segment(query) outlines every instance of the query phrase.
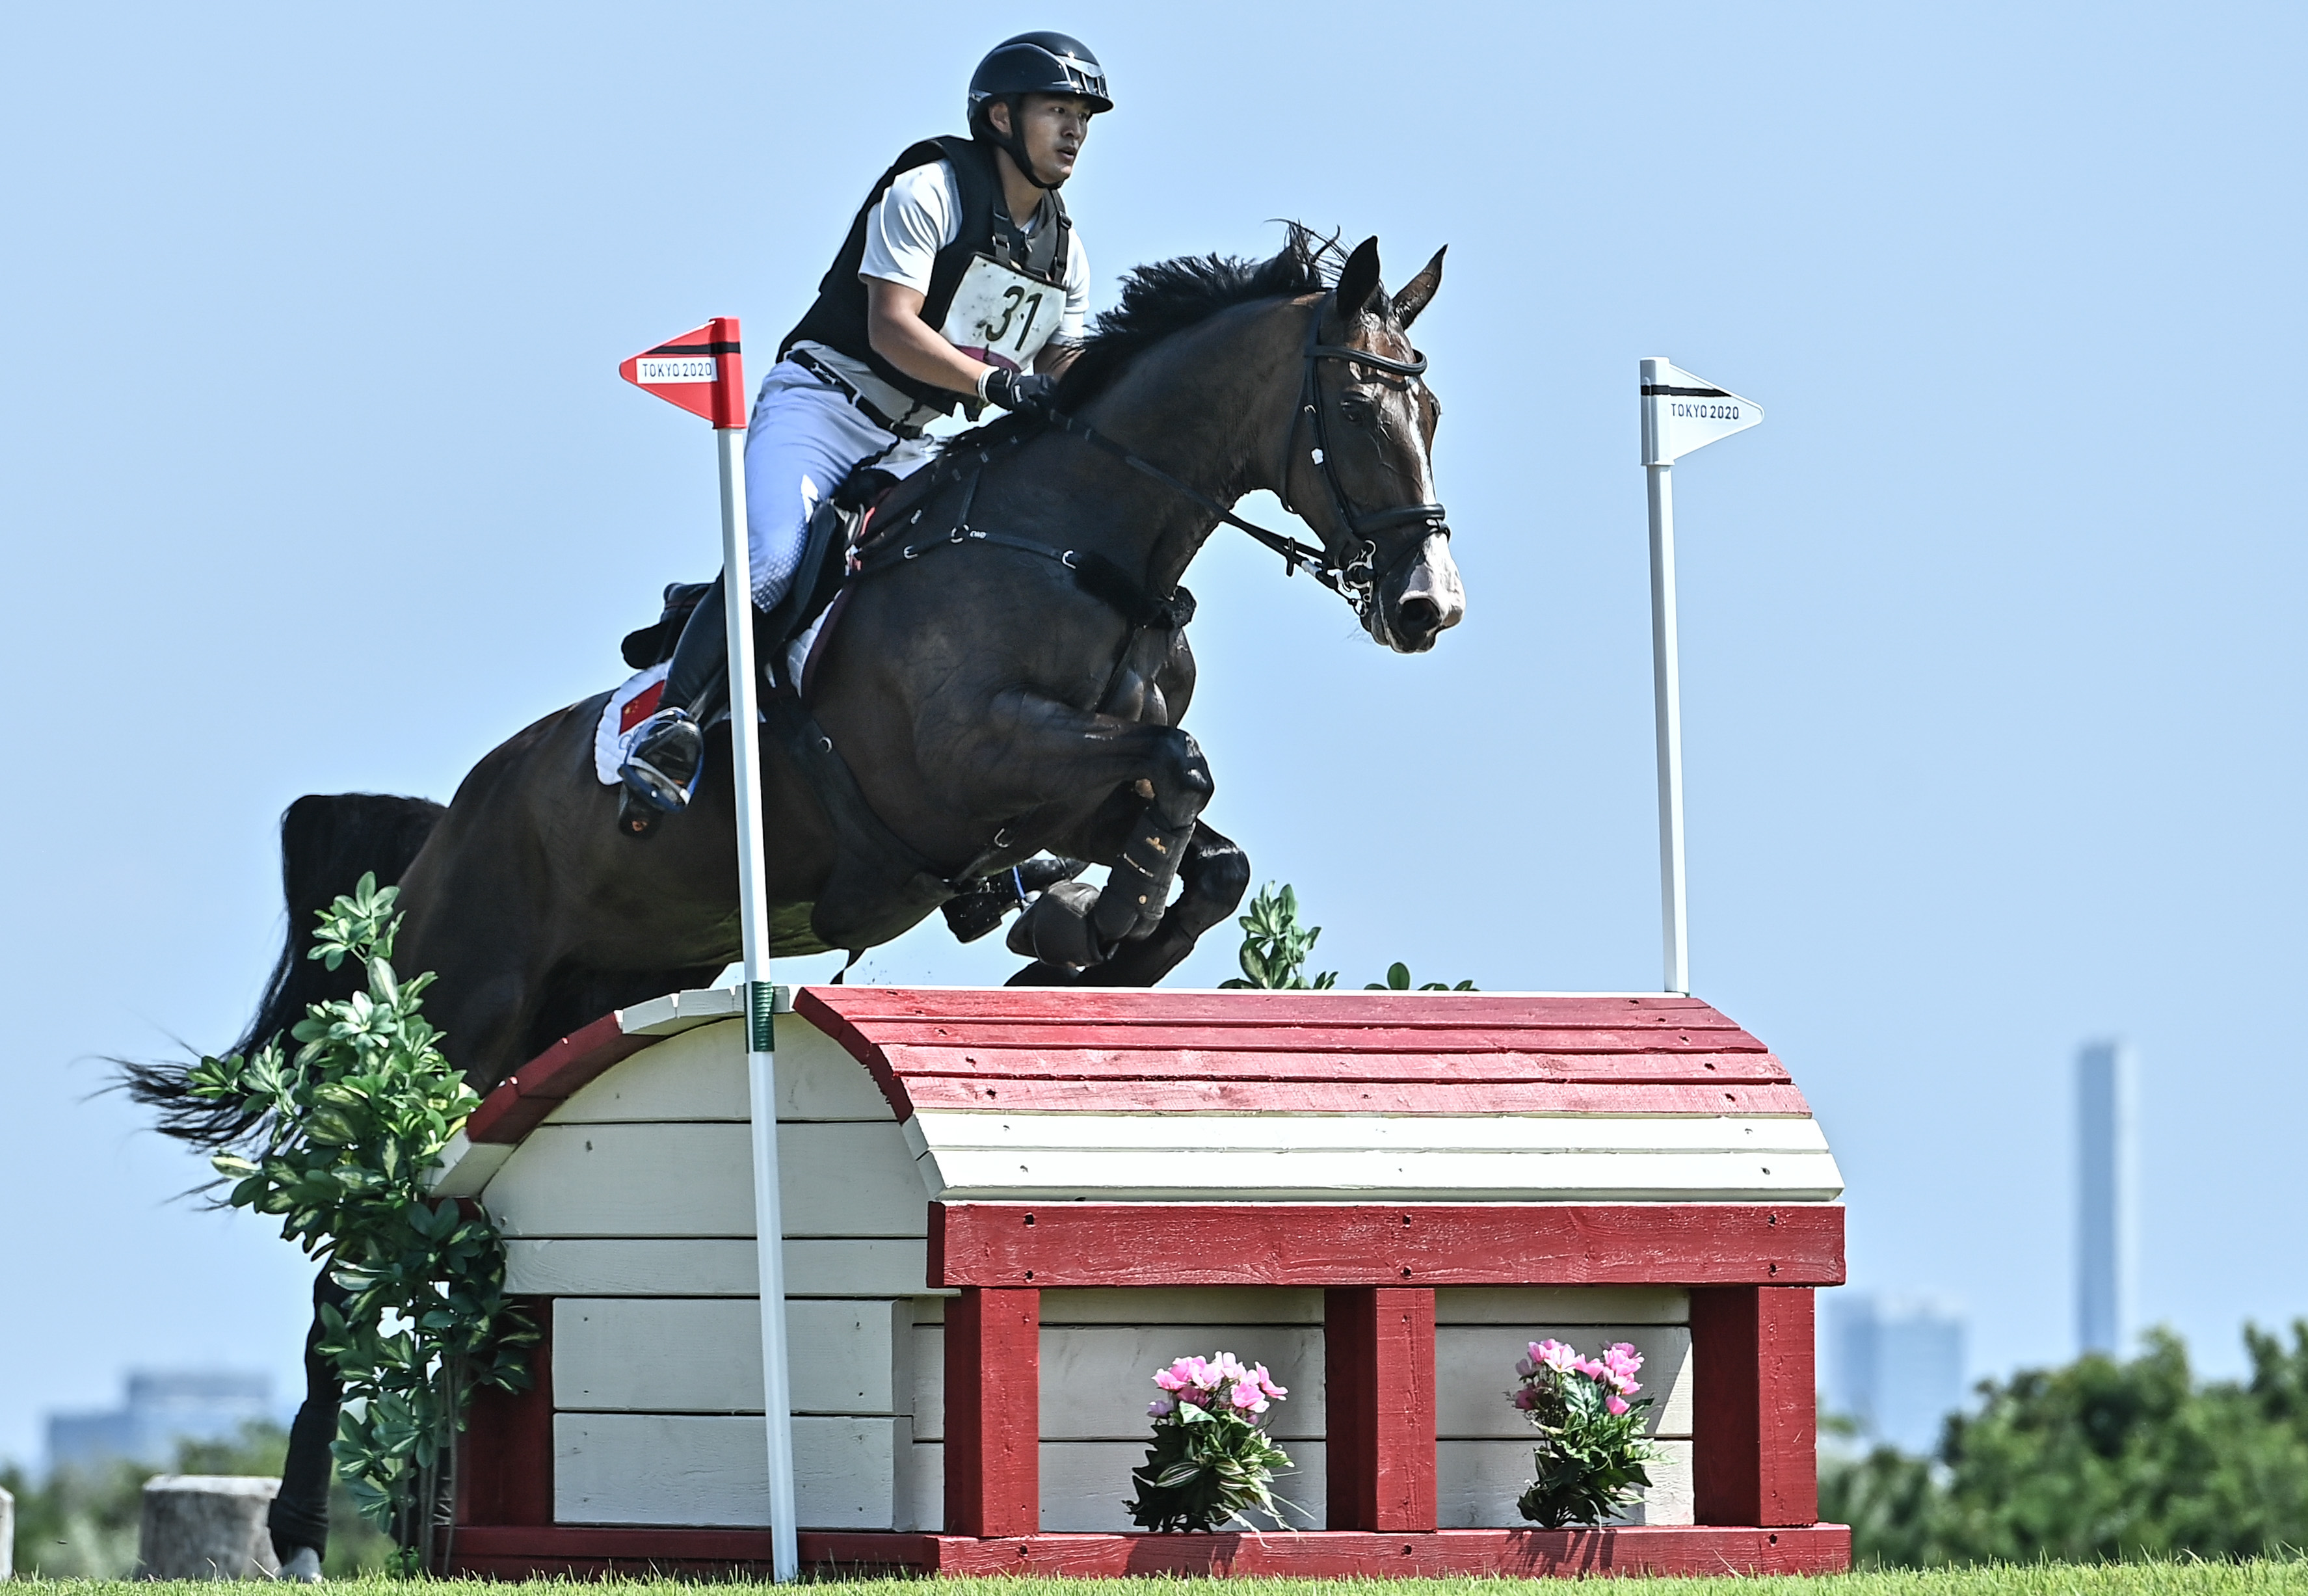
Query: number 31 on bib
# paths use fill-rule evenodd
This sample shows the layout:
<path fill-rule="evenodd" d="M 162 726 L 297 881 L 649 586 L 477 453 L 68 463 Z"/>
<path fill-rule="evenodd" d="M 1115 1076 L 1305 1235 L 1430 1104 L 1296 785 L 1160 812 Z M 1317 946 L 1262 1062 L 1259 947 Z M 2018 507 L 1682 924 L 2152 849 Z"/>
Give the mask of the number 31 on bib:
<path fill-rule="evenodd" d="M 941 332 L 947 340 L 972 358 L 1021 370 L 1029 369 L 1034 358 L 1056 332 L 1065 301 L 1065 287 L 1028 275 L 984 255 L 975 256 L 957 287 Z"/>

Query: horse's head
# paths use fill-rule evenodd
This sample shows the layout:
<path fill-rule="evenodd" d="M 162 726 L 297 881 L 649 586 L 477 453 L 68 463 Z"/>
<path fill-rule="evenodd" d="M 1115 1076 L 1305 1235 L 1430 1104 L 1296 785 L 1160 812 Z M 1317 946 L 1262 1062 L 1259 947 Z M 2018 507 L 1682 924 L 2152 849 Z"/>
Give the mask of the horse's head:
<path fill-rule="evenodd" d="M 1408 331 L 1440 286 L 1442 251 L 1392 297 L 1381 286 L 1378 243 L 1374 237 L 1352 251 L 1333 293 L 1316 302 L 1307 334 L 1301 393 L 1290 426 L 1283 496 L 1322 535 L 1328 561 L 1374 639 L 1399 652 L 1423 652 L 1464 616 L 1465 599 L 1433 476 L 1430 450 L 1441 408 L 1423 379 L 1426 363 L 1411 343 Z"/>

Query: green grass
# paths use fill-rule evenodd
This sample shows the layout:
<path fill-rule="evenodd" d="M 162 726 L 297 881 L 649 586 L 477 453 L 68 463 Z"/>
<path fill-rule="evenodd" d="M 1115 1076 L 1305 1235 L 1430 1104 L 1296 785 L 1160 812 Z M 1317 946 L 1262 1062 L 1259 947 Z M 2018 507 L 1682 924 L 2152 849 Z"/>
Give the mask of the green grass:
<path fill-rule="evenodd" d="M 2260 1596 L 2308 1592 L 2308 1561 L 2257 1560 L 2246 1563 L 2146 1562 L 2088 1566 L 2045 1564 L 1915 1571 L 1889 1570 L 1806 1578 L 1668 1578 L 1613 1582 L 1620 1587 L 1641 1585 L 1641 1596 Z M 1467 1578 L 1371 1581 L 1258 1578 L 1219 1580 L 1003 1578 L 946 1577 L 935 1583 L 941 1596 L 1555 1596 L 1564 1582 Z M 196 1582 L 150 1583 L 39 1582 L 69 1588 L 78 1596 L 246 1596 L 248 1586 Z M 417 1582 L 370 1576 L 332 1583 L 328 1589 L 346 1596 L 419 1596 L 478 1582 Z M 638 1592 L 669 1596 L 698 1588 L 668 1581 L 615 1580 L 569 1584 L 570 1595 L 634 1596 Z M 845 1596 L 924 1596 L 921 1580 L 841 1581 Z"/>

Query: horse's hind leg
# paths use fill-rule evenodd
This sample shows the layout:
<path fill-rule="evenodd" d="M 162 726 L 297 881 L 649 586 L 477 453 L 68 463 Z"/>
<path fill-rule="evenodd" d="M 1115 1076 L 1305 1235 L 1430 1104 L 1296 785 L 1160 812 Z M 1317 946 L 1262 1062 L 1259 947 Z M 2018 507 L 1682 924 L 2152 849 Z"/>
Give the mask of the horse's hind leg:
<path fill-rule="evenodd" d="M 1197 819 L 1177 869 L 1184 891 L 1166 910 L 1155 930 L 1144 938 L 1123 944 L 1107 962 L 1085 969 L 1072 984 L 1107 987 L 1151 987 L 1189 956 L 1202 934 L 1235 912 L 1249 884 L 1251 868 L 1245 853 L 1229 839 Z"/>
<path fill-rule="evenodd" d="M 314 1317 L 306 1342 L 304 1357 L 307 1390 L 293 1422 L 280 1488 L 268 1511 L 268 1524 L 271 1543 L 284 1578 L 309 1583 L 318 1580 L 328 1539 L 330 1496 L 335 1471 L 330 1446 L 336 1436 L 341 1390 L 338 1370 L 319 1350 L 323 1333 L 321 1309 L 324 1304 L 341 1309 L 349 1297 L 322 1268 L 314 1288 Z"/>

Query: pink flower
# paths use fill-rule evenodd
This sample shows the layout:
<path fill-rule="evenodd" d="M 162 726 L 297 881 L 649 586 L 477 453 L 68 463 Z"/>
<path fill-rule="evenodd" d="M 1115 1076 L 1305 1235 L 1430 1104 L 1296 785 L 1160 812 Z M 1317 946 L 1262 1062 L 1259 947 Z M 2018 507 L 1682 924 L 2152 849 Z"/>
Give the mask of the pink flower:
<path fill-rule="evenodd" d="M 1172 1368 L 1158 1371 L 1152 1376 L 1153 1382 L 1165 1391 L 1175 1392 L 1184 1389 L 1190 1382 L 1175 1365 Z"/>
<path fill-rule="evenodd" d="M 1256 1366 L 1251 1376 L 1268 1397 L 1279 1400 L 1287 1396 L 1287 1390 L 1275 1383 L 1266 1367 L 1262 1363 Z"/>
<path fill-rule="evenodd" d="M 1529 1356 L 1536 1365 L 1549 1367 L 1559 1373 L 1572 1372 L 1580 1367 L 1577 1350 L 1570 1344 L 1550 1340 L 1529 1344 Z"/>
<path fill-rule="evenodd" d="M 1538 1404 L 1539 1394 L 1536 1388 L 1527 1385 L 1520 1388 L 1512 1393 L 1511 1401 L 1516 1409 L 1528 1411 L 1535 1408 Z"/>
<path fill-rule="evenodd" d="M 1201 1391 L 1214 1391 L 1223 1379 L 1222 1371 L 1199 1356 L 1182 1360 L 1184 1369 L 1193 1386 Z"/>
<path fill-rule="evenodd" d="M 1236 1409 L 1256 1413 L 1266 1411 L 1270 1404 L 1255 1385 L 1245 1383 L 1234 1385 L 1230 1393 L 1231 1403 Z"/>
<path fill-rule="evenodd" d="M 1625 1414 L 1629 1410 L 1629 1404 L 1619 1395 L 1614 1394 L 1606 1397 L 1606 1408 L 1613 1416 L 1619 1416 Z"/>
<path fill-rule="evenodd" d="M 1582 1359 L 1570 1365 L 1570 1370 L 1606 1384 L 1610 1379 L 1609 1372 L 1601 1362 L 1592 1359 Z"/>

